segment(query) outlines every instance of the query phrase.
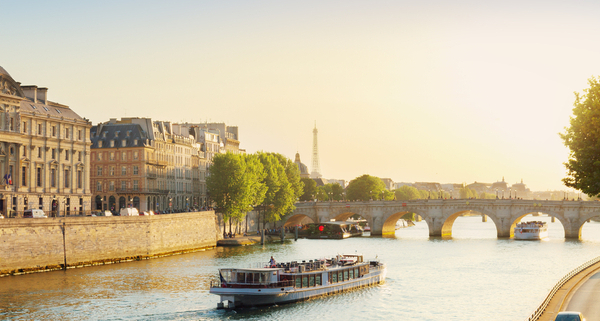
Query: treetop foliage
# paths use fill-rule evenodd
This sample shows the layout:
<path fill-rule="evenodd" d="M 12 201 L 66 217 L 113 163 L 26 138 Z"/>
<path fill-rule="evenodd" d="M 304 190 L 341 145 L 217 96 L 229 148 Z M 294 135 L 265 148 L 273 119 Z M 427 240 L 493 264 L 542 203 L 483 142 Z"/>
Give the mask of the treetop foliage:
<path fill-rule="evenodd" d="M 575 93 L 575 99 L 573 111 L 573 116 L 570 117 L 570 126 L 565 128 L 565 133 L 559 133 L 566 147 L 570 149 L 569 159 L 565 164 L 567 171 L 567 176 L 563 180 L 565 185 L 582 191 L 590 196 L 595 196 L 600 195 L 600 83 L 597 78 L 593 77 L 588 80 L 589 88 L 583 90 L 583 94 Z"/>

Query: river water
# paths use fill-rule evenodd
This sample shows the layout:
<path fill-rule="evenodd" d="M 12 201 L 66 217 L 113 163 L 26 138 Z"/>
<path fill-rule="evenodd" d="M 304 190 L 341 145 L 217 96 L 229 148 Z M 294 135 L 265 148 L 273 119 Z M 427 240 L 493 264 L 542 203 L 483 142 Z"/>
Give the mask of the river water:
<path fill-rule="evenodd" d="M 460 217 L 455 221 L 452 239 L 429 238 L 426 222 L 418 222 L 414 227 L 398 230 L 392 238 L 367 237 L 338 240 L 300 240 L 262 246 L 227 248 L 134 262 L 0 278 L 0 319 L 28 320 L 35 319 L 165 320 L 352 320 L 356 319 L 379 320 L 392 318 L 400 320 L 524 320 L 538 306 L 558 280 L 571 270 L 588 260 L 600 255 L 600 223 L 585 223 L 582 241 L 566 241 L 561 223 L 550 223 L 549 241 L 517 241 L 509 239 L 497 239 L 493 221 L 484 222 L 478 217 Z M 266 262 L 272 254 L 278 262 L 329 257 L 339 253 L 351 253 L 355 251 L 386 262 L 388 267 L 386 283 L 379 286 L 289 305 L 233 311 L 216 310 L 218 296 L 208 294 L 210 280 L 216 279 L 217 269 L 227 267 L 247 267 L 254 262 Z M 550 222 L 548 217 L 524 218 Z"/>

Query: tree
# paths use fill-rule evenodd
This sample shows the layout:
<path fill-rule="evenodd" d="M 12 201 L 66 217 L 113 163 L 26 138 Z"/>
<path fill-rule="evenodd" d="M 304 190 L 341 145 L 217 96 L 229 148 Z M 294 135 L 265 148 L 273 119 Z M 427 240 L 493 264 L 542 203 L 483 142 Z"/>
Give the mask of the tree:
<path fill-rule="evenodd" d="M 386 190 L 385 185 L 379 178 L 365 174 L 351 181 L 348 186 L 346 190 L 346 195 L 348 200 L 360 200 L 364 201 L 382 199 L 382 192 Z"/>
<path fill-rule="evenodd" d="M 301 178 L 301 182 L 303 183 L 303 193 L 300 197 L 300 201 L 310 201 L 314 200 L 316 194 L 317 186 L 316 188 L 316 183 L 313 179 L 309 178 Z"/>
<path fill-rule="evenodd" d="M 464 186 L 460 189 L 459 194 L 460 192 L 460 198 L 465 199 L 476 198 L 478 197 L 477 192 L 472 190 L 469 188 L 465 186 Z"/>
<path fill-rule="evenodd" d="M 416 187 L 405 185 L 395 190 L 395 195 L 397 200 L 415 200 L 420 198 L 420 196 L 419 192 Z"/>
<path fill-rule="evenodd" d="M 216 154 L 213 159 L 213 163 L 209 169 L 209 174 L 206 180 L 208 190 L 212 200 L 217 204 L 217 212 L 222 213 L 224 222 L 229 222 L 231 231 L 231 219 L 239 219 L 249 211 L 256 200 L 263 197 L 263 193 L 265 189 L 259 179 L 262 178 L 262 165 L 256 160 L 252 160 L 243 155 L 229 153 L 225 154 Z"/>
<path fill-rule="evenodd" d="M 257 154 L 258 158 L 262 164 L 265 174 L 263 181 L 266 187 L 265 196 L 262 201 L 261 206 L 263 213 L 263 227 L 265 221 L 278 221 L 284 215 L 294 210 L 294 205 L 301 193 L 303 188 L 300 181 L 299 172 L 296 165 L 288 159 L 281 155 L 272 153 L 259 152 Z"/>
<path fill-rule="evenodd" d="M 565 132 L 560 134 L 566 147 L 570 149 L 569 160 L 564 164 L 567 169 L 567 177 L 563 178 L 564 184 L 568 187 L 574 188 L 592 196 L 600 195 L 600 130 L 600 83 L 597 78 L 593 77 L 588 80 L 589 88 L 583 90 L 584 94 L 575 93 L 575 99 L 573 111 L 573 116 L 570 117 L 570 126 L 565 128 Z"/>

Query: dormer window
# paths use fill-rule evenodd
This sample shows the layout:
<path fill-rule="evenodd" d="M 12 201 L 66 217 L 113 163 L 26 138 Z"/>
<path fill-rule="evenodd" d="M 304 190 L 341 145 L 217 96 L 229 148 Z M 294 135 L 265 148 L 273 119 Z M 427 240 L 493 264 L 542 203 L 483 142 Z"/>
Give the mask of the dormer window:
<path fill-rule="evenodd" d="M 102 134 L 103 138 L 106 138 L 107 134 L 107 132 L 103 132 L 103 136 Z"/>
<path fill-rule="evenodd" d="M 114 140 L 111 140 L 110 143 L 110 147 L 114 147 Z"/>
<path fill-rule="evenodd" d="M 55 108 L 56 112 L 60 114 L 61 114 L 61 111 L 59 109 Z"/>
<path fill-rule="evenodd" d="M 48 112 L 49 110 L 46 106 L 42 106 L 44 110 Z"/>
<path fill-rule="evenodd" d="M 137 146 L 138 142 L 138 141 L 136 138 L 134 141 L 134 146 Z"/>
<path fill-rule="evenodd" d="M 126 143 L 127 141 L 126 140 L 122 140 L 122 147 L 126 147 L 127 144 Z"/>
<path fill-rule="evenodd" d="M 101 148 L 102 146 L 102 141 L 98 141 L 98 147 Z"/>

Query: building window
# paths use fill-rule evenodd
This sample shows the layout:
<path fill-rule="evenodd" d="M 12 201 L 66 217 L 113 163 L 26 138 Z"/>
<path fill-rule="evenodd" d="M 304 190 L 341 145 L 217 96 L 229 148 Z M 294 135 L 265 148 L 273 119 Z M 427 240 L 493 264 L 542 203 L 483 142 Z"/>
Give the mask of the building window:
<path fill-rule="evenodd" d="M 10 128 L 9 126 L 10 131 L 14 131 L 14 119 L 12 118 L 10 118 Z"/>
<path fill-rule="evenodd" d="M 121 152 L 121 159 L 122 161 L 126 161 L 126 153 L 125 152 Z"/>
<path fill-rule="evenodd" d="M 114 191 L 114 190 L 115 184 L 114 186 L 114 181 L 110 181 L 109 184 L 109 191 Z"/>
<path fill-rule="evenodd" d="M 64 172 L 64 186 L 65 188 L 69 188 L 70 186 L 70 171 L 69 169 L 65 169 Z"/>
<path fill-rule="evenodd" d="M 23 133 L 27 133 L 27 123 L 25 120 L 23 123 Z"/>
<path fill-rule="evenodd" d="M 78 130 L 78 139 L 81 140 L 82 140 L 82 131 L 80 130 Z"/>
<path fill-rule="evenodd" d="M 138 180 L 134 180 L 133 183 L 133 189 L 134 191 L 138 191 L 138 187 L 139 185 Z"/>
<path fill-rule="evenodd" d="M 38 147 L 38 158 L 42 158 L 42 147 Z"/>
<path fill-rule="evenodd" d="M 99 166 L 97 168 L 97 176 L 102 176 L 102 168 L 103 167 Z"/>
<path fill-rule="evenodd" d="M 100 192 L 102 191 L 102 185 L 101 181 L 98 181 L 97 184 L 97 191 Z"/>
<path fill-rule="evenodd" d="M 98 152 L 97 156 L 97 160 L 100 161 L 102 160 L 102 153 L 100 152 Z"/>
<path fill-rule="evenodd" d="M 102 141 L 98 141 L 98 147 L 101 148 L 103 144 L 102 145 Z"/>
<path fill-rule="evenodd" d="M 127 174 L 127 170 L 126 166 L 122 166 L 121 172 L 121 176 L 126 176 Z"/>
<path fill-rule="evenodd" d="M 21 179 L 22 179 L 21 185 L 24 186 L 28 186 L 26 185 L 27 171 L 27 167 L 23 166 L 22 169 L 22 175 Z"/>
<path fill-rule="evenodd" d="M 82 172 L 83 171 L 79 170 L 77 172 L 77 184 L 78 188 L 82 188 Z"/>
<path fill-rule="evenodd" d="M 42 124 L 40 124 L 42 123 L 38 124 L 38 130 L 37 134 L 40 135 L 42 135 Z"/>
<path fill-rule="evenodd" d="M 126 181 L 121 181 L 121 190 L 126 190 Z"/>
<path fill-rule="evenodd" d="M 52 126 L 52 136 L 55 137 L 56 135 L 56 126 Z"/>
<path fill-rule="evenodd" d="M 136 152 L 134 152 L 133 157 L 134 160 L 137 160 L 139 156 L 139 154 L 136 150 Z"/>
<path fill-rule="evenodd" d="M 138 175 L 138 166 L 134 165 L 133 168 L 133 175 Z"/>
<path fill-rule="evenodd" d="M 26 157 L 27 155 L 27 146 L 23 145 L 23 157 Z"/>
<path fill-rule="evenodd" d="M 114 140 L 111 140 L 110 143 L 110 147 L 114 147 Z"/>
<path fill-rule="evenodd" d="M 115 159 L 115 153 L 114 152 L 110 152 L 110 161 L 114 161 Z"/>
<path fill-rule="evenodd" d="M 52 168 L 54 169 L 51 169 L 50 174 L 51 183 L 51 187 L 56 187 L 56 169 Z"/>
<path fill-rule="evenodd" d="M 56 149 L 52 149 L 52 154 L 51 152 L 52 159 L 56 159 Z"/>
<path fill-rule="evenodd" d="M 36 170 L 36 183 L 37 187 L 42 187 L 42 168 L 40 167 L 39 166 Z"/>
<path fill-rule="evenodd" d="M 125 147 L 127 146 L 125 138 L 123 141 L 122 139 L 122 145 L 120 146 Z"/>
<path fill-rule="evenodd" d="M 68 161 L 69 161 L 69 151 L 67 150 L 65 150 L 65 160 Z"/>
<path fill-rule="evenodd" d="M 80 150 L 78 153 L 78 161 L 81 162 L 82 157 L 82 153 Z"/>
<path fill-rule="evenodd" d="M 112 166 L 110 168 L 110 176 L 114 176 L 115 174 L 115 168 L 116 167 Z"/>
<path fill-rule="evenodd" d="M 69 138 L 69 134 L 70 132 L 68 128 L 65 128 L 65 138 L 68 139 Z"/>

